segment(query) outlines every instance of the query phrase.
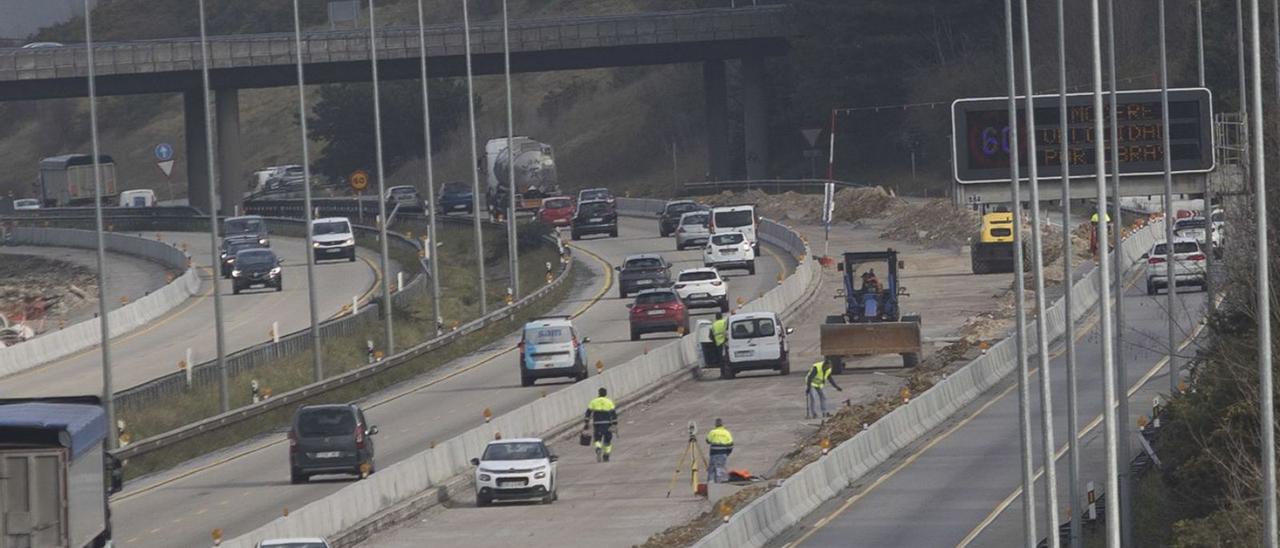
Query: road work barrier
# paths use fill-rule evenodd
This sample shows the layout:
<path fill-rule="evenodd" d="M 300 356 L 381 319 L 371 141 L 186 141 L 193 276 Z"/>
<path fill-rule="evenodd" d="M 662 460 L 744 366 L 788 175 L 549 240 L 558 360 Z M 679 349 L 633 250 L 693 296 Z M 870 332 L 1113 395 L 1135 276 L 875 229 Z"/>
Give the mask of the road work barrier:
<path fill-rule="evenodd" d="M 227 547 L 250 548 L 263 539 L 304 536 L 333 536 L 356 526 L 386 509 L 471 470 L 469 459 L 478 455 L 498 432 L 505 438 L 542 435 L 568 426 L 580 419 L 584 404 L 595 396 L 598 388 L 605 387 L 616 400 L 625 400 L 646 393 L 661 382 L 700 364 L 700 348 L 693 336 L 686 335 L 624 363 L 606 368 L 603 373 L 554 392 L 450 439 L 439 442 L 427 450 L 384 468 L 363 481 L 356 482 L 241 536 L 223 544 Z M 809 257 L 807 244 L 799 235 L 782 225 L 764 220 L 759 229 L 762 239 L 801 259 L 794 273 L 749 307 L 775 306 L 778 311 L 799 305 L 815 290 L 822 268 Z M 658 200 L 621 199 L 617 200 L 620 213 L 652 218 L 663 202 Z"/>
<path fill-rule="evenodd" d="M 1015 370 L 1017 363 L 1016 342 L 1011 336 L 994 345 L 984 354 L 909 402 L 897 408 L 821 458 L 784 480 L 782 484 L 734 513 L 728 521 L 695 544 L 695 548 L 733 548 L 762 546 L 780 534 L 890 457 L 939 425 Z M 1162 222 L 1155 222 L 1131 234 L 1113 256 L 1127 266 L 1134 264 L 1163 234 Z M 1096 267 L 1074 285 L 1074 320 L 1078 321 L 1090 312 L 1099 299 L 1099 271 Z M 1047 331 L 1051 339 L 1061 336 L 1065 329 L 1064 299 L 1059 299 L 1046 311 Z M 1028 349 L 1036 349 L 1034 323 L 1026 327 Z"/>
<path fill-rule="evenodd" d="M 182 273 L 163 287 L 108 313 L 111 337 L 116 337 L 138 328 L 161 316 L 199 292 L 200 280 L 196 270 L 189 266 L 189 255 L 167 243 L 128 234 L 105 233 L 105 248 L 112 253 L 132 255 L 155 262 L 169 270 Z M 0 376 L 14 374 L 101 344 L 101 327 L 98 318 L 85 320 L 59 330 L 46 333 L 24 342 L 0 350 Z M 96 231 L 74 229 L 17 227 L 8 231 L 6 242 L 13 245 L 22 245 L 97 249 Z"/>

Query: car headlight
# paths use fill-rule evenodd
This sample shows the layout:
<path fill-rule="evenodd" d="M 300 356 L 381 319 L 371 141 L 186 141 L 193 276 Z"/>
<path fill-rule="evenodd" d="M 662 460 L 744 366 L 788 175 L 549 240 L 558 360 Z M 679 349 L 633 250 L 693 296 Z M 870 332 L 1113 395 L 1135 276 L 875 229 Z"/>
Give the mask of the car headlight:
<path fill-rule="evenodd" d="M 345 246 L 351 246 L 355 244 L 355 241 L 353 237 L 347 239 L 343 241 L 342 245 Z"/>
<path fill-rule="evenodd" d="M 534 474 L 534 479 L 542 479 L 546 477 L 546 472 L 544 471 L 539 471 Z"/>
<path fill-rule="evenodd" d="M 265 238 L 260 238 L 257 242 L 261 245 L 268 245 L 269 239 Z"/>
<path fill-rule="evenodd" d="M 479 480 L 484 482 L 491 481 L 492 477 L 488 474 L 483 474 L 483 473 L 478 476 Z"/>
<path fill-rule="evenodd" d="M 234 263 L 234 259 L 230 258 L 226 258 L 228 259 L 225 259 L 225 263 L 230 265 Z"/>
<path fill-rule="evenodd" d="M 281 267 L 275 267 L 270 270 L 269 275 L 273 277 L 279 275 L 281 271 Z"/>
<path fill-rule="evenodd" d="M 320 246 L 319 242 L 313 242 L 313 248 L 319 248 Z"/>
<path fill-rule="evenodd" d="M 238 269 L 236 269 L 232 271 L 232 276 L 235 277 L 240 277 L 241 275 L 241 271 Z"/>

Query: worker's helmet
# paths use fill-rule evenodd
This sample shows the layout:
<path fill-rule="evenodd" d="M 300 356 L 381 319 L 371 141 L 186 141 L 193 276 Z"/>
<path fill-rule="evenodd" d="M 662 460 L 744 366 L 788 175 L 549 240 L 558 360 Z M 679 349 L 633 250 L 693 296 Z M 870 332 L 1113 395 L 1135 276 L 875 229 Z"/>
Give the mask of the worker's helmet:
<path fill-rule="evenodd" d="M 722 427 L 723 425 L 722 419 L 718 418 L 716 418 L 714 422 L 715 426 L 718 427 Z"/>
<path fill-rule="evenodd" d="M 603 387 L 602 387 L 598 389 L 598 396 L 601 397 L 605 397 L 607 394 L 607 389 Z"/>

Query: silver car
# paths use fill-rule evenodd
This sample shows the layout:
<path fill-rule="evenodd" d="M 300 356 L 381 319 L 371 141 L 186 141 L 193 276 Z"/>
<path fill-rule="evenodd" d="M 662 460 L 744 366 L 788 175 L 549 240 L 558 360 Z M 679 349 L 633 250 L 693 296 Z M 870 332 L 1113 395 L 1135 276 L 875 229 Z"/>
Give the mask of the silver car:
<path fill-rule="evenodd" d="M 682 214 L 675 232 L 677 250 L 683 250 L 687 247 L 696 247 L 705 246 L 711 236 L 708 226 L 711 214 L 707 211 L 695 211 Z"/>

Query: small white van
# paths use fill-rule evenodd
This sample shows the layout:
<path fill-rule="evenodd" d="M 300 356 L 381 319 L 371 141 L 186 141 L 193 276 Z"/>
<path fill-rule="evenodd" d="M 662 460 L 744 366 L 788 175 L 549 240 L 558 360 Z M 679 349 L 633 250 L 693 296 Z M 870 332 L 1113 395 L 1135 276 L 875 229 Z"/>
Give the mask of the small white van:
<path fill-rule="evenodd" d="M 119 207 L 151 207 L 156 205 L 156 195 L 154 191 L 150 189 L 135 189 L 122 191 L 119 195 Z"/>
<path fill-rule="evenodd" d="M 790 373 L 789 351 L 786 336 L 793 332 L 793 328 L 784 328 L 776 313 L 770 312 L 750 312 L 730 315 L 727 319 L 728 334 L 726 358 L 722 363 L 720 373 L 721 379 L 733 379 L 739 371 L 774 369 L 784 376 Z"/>
<path fill-rule="evenodd" d="M 724 232 L 741 232 L 751 246 L 755 255 L 759 255 L 759 241 L 757 237 L 757 227 L 758 219 L 754 205 L 739 205 L 735 206 L 728 206 L 716 207 L 711 210 L 711 217 L 709 225 L 711 235 Z"/>

